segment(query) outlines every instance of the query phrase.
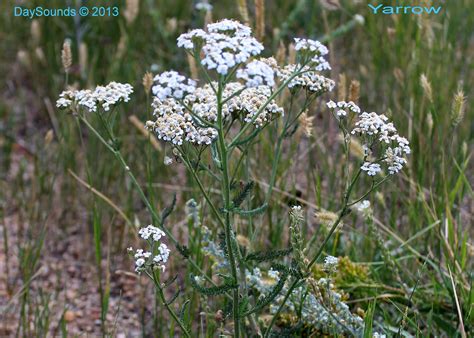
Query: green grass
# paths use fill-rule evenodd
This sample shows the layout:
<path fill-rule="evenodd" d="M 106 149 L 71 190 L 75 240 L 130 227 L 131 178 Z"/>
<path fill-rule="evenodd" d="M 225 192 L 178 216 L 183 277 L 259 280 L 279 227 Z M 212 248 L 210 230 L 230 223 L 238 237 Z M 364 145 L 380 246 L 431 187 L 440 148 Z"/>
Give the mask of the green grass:
<path fill-rule="evenodd" d="M 419 336 L 461 336 L 461 319 L 467 336 L 472 335 L 474 323 L 472 197 L 473 94 L 474 77 L 473 46 L 474 6 L 470 0 L 446 1 L 440 16 L 373 16 L 364 2 L 341 1 L 341 10 L 327 11 L 316 1 L 280 1 L 266 1 L 266 50 L 276 53 L 279 44 L 274 37 L 278 28 L 285 45 L 295 36 L 330 37 L 332 77 L 337 81 L 339 74 L 360 82 L 360 105 L 368 110 L 390 115 L 400 132 L 410 140 L 412 151 L 407 170 L 383 186 L 379 194 L 371 196 L 375 219 L 372 226 L 351 215 L 345 219 L 343 228 L 326 246 L 325 253 L 342 256 L 368 267 L 369 275 L 365 281 L 343 281 L 337 286 L 349 293 L 352 307 L 367 310 L 366 323 L 374 323 L 374 331 L 380 331 L 379 322 L 392 329 L 390 336 L 406 332 Z M 193 197 L 200 203 L 202 223 L 213 229 L 217 228 L 216 220 L 190 174 L 185 174 L 184 164 L 163 165 L 164 154 L 172 155 L 169 146 L 157 152 L 127 118 L 133 114 L 144 122 L 149 115 L 148 100 L 140 84 L 144 71 L 174 69 L 187 73 L 189 68 L 184 51 L 176 48 L 175 39 L 184 30 L 203 26 L 204 16 L 192 10 L 191 1 L 142 1 L 138 18 L 129 26 L 123 18 L 91 18 L 75 22 L 69 18 L 41 18 L 39 40 L 30 32 L 32 20 L 12 16 L 13 1 L 2 2 L 0 18 L 0 70 L 4 77 L 0 107 L 0 204 L 3 246 L 12 255 L 19 254 L 19 267 L 7 260 L 10 276 L 6 281 L 9 296 L 0 298 L 2 307 L 9 304 L 8 312 L 15 312 L 10 300 L 18 298 L 20 313 L 18 332 L 20 336 L 41 335 L 47 330 L 62 330 L 52 327 L 48 291 L 42 295 L 30 293 L 35 275 L 49 251 L 40 239 L 59 240 L 78 219 L 85 222 L 81 227 L 89 253 L 79 258 L 82 264 L 96 265 L 101 303 L 103 319 L 118 309 L 108 308 L 108 277 L 111 268 L 123 260 L 126 247 L 135 240 L 133 225 L 127 223 L 111 205 L 87 189 L 69 174 L 69 169 L 112 202 L 133 224 L 137 218 L 143 225 L 153 221 L 132 182 L 111 153 L 84 127 L 79 130 L 73 118 L 54 109 L 54 101 L 65 85 L 60 56 L 63 39 L 72 39 L 73 65 L 68 83 L 84 88 L 113 81 L 130 82 L 136 88 L 132 101 L 121 108 L 116 125 L 121 151 L 155 209 L 162 210 L 177 193 L 177 209 L 167 221 L 176 236 L 185 239 L 184 202 Z M 249 240 L 251 250 L 288 247 L 288 206 L 296 199 L 310 211 L 303 229 L 307 239 L 316 234 L 316 244 L 321 242 L 327 230 L 311 216 L 317 207 L 336 212 L 343 188 L 344 151 L 337 137 L 337 127 L 320 100 L 310 107 L 315 127 L 311 138 L 300 136 L 299 142 L 284 141 L 275 187 L 267 211 L 249 221 L 243 217 L 238 222 L 239 231 Z M 277 129 L 272 125 L 249 156 L 245 158 L 238 174 L 246 180 L 258 179 L 251 203 L 254 207 L 265 201 L 266 184 L 271 180 L 271 166 Z M 218 301 L 204 303 L 186 279 L 189 272 L 197 272 L 177 258 L 172 257 L 170 271 L 177 273 L 191 303 L 188 307 L 204 312 L 207 330 L 216 330 L 220 325 L 213 315 L 225 305 Z M 153 314 L 144 310 L 143 331 L 150 335 L 153 318 L 166 336 L 169 322 L 159 306 Z M 223 1 L 214 5 L 213 18 L 240 18 L 237 2 Z M 461 89 L 467 98 L 463 120 L 456 123 L 452 113 L 454 96 Z M 330 34 L 351 20 L 354 14 L 362 14 L 366 22 L 334 37 Z M 21 235 L 17 250 L 8 240 L 17 230 L 8 227 L 12 214 L 19 219 Z M 199 249 L 199 242 L 188 243 L 194 258 L 207 271 L 211 269 Z M 200 175 L 211 197 L 217 199 L 211 188 L 220 189 L 212 177 Z M 81 69 L 79 63 L 80 44 L 87 44 L 87 66 Z M 420 78 L 424 73 L 431 88 L 431 98 Z M 200 318 L 186 318 L 200 331 Z M 48 7 L 63 6 L 63 1 L 47 1 Z M 339 88 L 330 97 L 341 96 L 349 89 Z M 253 2 L 249 1 L 250 15 L 253 23 Z M 104 331 L 111 330 L 113 323 L 104 324 Z M 75 217 L 86 209 L 86 218 Z M 45 138 L 50 129 L 54 140 Z M 124 2 L 118 2 L 119 7 L 124 11 Z M 110 254 L 110 264 L 103 264 Z"/>

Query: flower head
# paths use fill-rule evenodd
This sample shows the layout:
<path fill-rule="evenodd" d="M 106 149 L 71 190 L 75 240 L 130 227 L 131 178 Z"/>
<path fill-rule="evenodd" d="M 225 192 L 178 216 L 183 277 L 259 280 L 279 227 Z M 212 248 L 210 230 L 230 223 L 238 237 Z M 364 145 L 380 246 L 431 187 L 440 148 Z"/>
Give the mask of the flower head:
<path fill-rule="evenodd" d="M 60 98 L 57 100 L 56 105 L 59 108 L 69 108 L 74 105 L 84 108 L 90 112 L 96 112 L 99 105 L 105 111 L 109 111 L 111 107 L 116 105 L 121 102 L 127 102 L 130 100 L 130 96 L 133 92 L 133 87 L 129 84 L 124 84 L 115 82 L 111 82 L 105 86 L 98 86 L 93 90 L 72 90 L 64 91 L 60 94 Z"/>
<path fill-rule="evenodd" d="M 307 39 L 295 38 L 295 49 L 304 59 L 309 58 L 311 63 L 317 71 L 330 70 L 331 68 L 329 64 L 324 57 L 324 56 L 328 54 L 328 48 L 318 41 Z"/>
<path fill-rule="evenodd" d="M 326 256 L 323 267 L 326 272 L 332 273 L 336 271 L 337 267 L 339 261 L 337 257 L 331 256 Z"/>
<path fill-rule="evenodd" d="M 226 75 L 234 67 L 247 61 L 250 57 L 258 55 L 263 51 L 263 45 L 251 36 L 251 28 L 233 20 L 226 19 L 215 23 L 207 25 L 208 32 L 198 29 L 181 35 L 178 39 L 178 46 L 190 50 L 195 50 L 202 51 L 203 57 L 200 63 L 210 70 L 215 70 L 222 75 Z"/>
<path fill-rule="evenodd" d="M 264 85 L 271 87 L 273 87 L 275 83 L 274 78 L 274 71 L 267 63 L 258 60 L 254 60 L 246 65 L 245 69 L 239 69 L 236 75 L 237 77 L 246 81 L 246 86 L 250 88 L 259 86 Z"/>
<path fill-rule="evenodd" d="M 153 94 L 157 96 L 160 100 L 164 100 L 167 98 L 183 99 L 186 95 L 191 93 L 195 90 L 196 86 L 196 81 L 189 79 L 175 71 L 167 71 L 155 76 L 154 80 L 156 83 L 156 85 L 152 87 Z"/>
<path fill-rule="evenodd" d="M 301 88 L 306 90 L 310 94 L 320 94 L 331 91 L 335 85 L 334 81 L 318 74 L 311 70 L 310 66 L 306 66 L 300 70 L 300 74 L 292 78 L 288 85 L 288 88 Z M 282 69 L 278 70 L 277 75 L 281 82 L 287 81 L 301 66 L 295 64 L 291 64 L 286 66 Z"/>
<path fill-rule="evenodd" d="M 149 225 L 139 230 L 139 234 L 141 238 L 148 241 L 152 251 L 146 251 L 142 249 L 138 249 L 134 251 L 131 247 L 126 250 L 132 255 L 135 260 L 135 272 L 140 273 L 149 269 L 159 269 L 165 272 L 165 263 L 169 260 L 170 251 L 166 244 L 160 242 L 165 235 L 163 231 L 153 225 Z M 156 248 L 155 243 L 160 243 Z"/>

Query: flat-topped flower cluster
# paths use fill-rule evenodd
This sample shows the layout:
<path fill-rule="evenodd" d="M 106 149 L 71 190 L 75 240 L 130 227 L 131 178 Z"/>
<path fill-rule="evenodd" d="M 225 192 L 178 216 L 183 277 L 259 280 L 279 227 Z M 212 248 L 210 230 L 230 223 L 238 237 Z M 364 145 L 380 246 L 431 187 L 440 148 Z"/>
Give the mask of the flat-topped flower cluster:
<path fill-rule="evenodd" d="M 369 176 L 375 176 L 383 171 L 382 164 L 385 164 L 387 170 L 390 175 L 398 173 L 404 166 L 407 163 L 406 156 L 410 154 L 409 140 L 399 135 L 393 123 L 389 121 L 388 117 L 382 114 L 364 112 L 353 102 L 348 102 L 342 101 L 338 102 L 328 101 L 327 106 L 340 121 L 346 122 L 350 113 L 356 117 L 354 127 L 346 126 L 351 128 L 350 133 L 359 137 L 363 140 L 363 147 L 366 161 L 362 164 L 361 169 Z M 375 155 L 375 149 L 380 149 L 379 153 Z"/>
<path fill-rule="evenodd" d="M 150 244 L 151 251 L 146 251 L 142 249 L 135 250 L 131 247 L 127 249 L 133 256 L 135 260 L 135 271 L 139 273 L 143 272 L 150 268 L 165 271 L 165 264 L 168 260 L 170 251 L 165 243 L 160 242 L 162 238 L 166 236 L 164 232 L 158 228 L 151 225 L 149 225 L 139 230 L 139 236 Z"/>
<path fill-rule="evenodd" d="M 215 126 L 220 111 L 224 124 L 230 121 L 239 120 L 243 123 L 253 124 L 257 128 L 264 127 L 267 123 L 284 114 L 283 108 L 278 105 L 274 98 L 283 88 L 302 89 L 309 95 L 326 93 L 334 88 L 334 82 L 316 72 L 330 68 L 324 57 L 328 52 L 327 48 L 317 41 L 305 39 L 295 39 L 299 58 L 298 63 L 279 67 L 273 58 L 254 59 L 263 51 L 263 46 L 253 36 L 250 28 L 236 21 L 227 19 L 208 25 L 206 30 L 196 29 L 181 35 L 177 40 L 178 46 L 186 49 L 201 65 L 205 72 L 215 71 L 218 81 L 211 81 L 211 74 L 207 74 L 208 83 L 198 88 L 196 81 L 174 71 L 168 71 L 156 76 L 153 92 L 156 96 L 152 104 L 156 121 L 147 121 L 146 126 L 156 134 L 158 138 L 178 146 L 186 142 L 198 145 L 210 145 L 218 134 Z M 221 100 L 218 99 L 218 85 L 222 85 Z M 282 87 L 278 91 L 277 84 Z"/>
<path fill-rule="evenodd" d="M 105 111 L 109 111 L 111 107 L 116 105 L 120 102 L 127 102 L 130 100 L 130 96 L 133 92 L 133 87 L 129 84 L 124 84 L 116 82 L 111 82 L 105 86 L 98 86 L 93 90 L 86 89 L 84 90 L 68 90 L 64 91 L 60 94 L 60 98 L 56 101 L 56 106 L 63 109 L 70 108 L 74 105 L 78 106 L 78 108 L 83 108 L 90 112 L 97 112 L 98 105 Z"/>

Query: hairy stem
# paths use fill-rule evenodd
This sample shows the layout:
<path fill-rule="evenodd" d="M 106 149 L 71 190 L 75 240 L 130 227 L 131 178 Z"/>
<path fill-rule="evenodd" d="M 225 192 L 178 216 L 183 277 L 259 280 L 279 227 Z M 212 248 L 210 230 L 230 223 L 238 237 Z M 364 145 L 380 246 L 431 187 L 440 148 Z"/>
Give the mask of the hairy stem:
<path fill-rule="evenodd" d="M 218 140 L 218 149 L 220 157 L 222 174 L 223 178 L 222 183 L 222 189 L 225 214 L 224 223 L 225 221 L 225 238 L 232 275 L 235 283 L 238 284 L 238 274 L 234 252 L 233 237 L 231 219 L 231 211 L 230 183 L 229 166 L 228 162 L 229 156 L 227 146 L 224 139 L 225 135 L 222 107 L 222 97 L 224 85 L 222 79 L 220 79 L 217 92 L 217 108 Z M 233 307 L 234 329 L 234 337 L 239 338 L 240 336 L 239 300 L 239 287 L 236 287 L 233 291 Z"/>

